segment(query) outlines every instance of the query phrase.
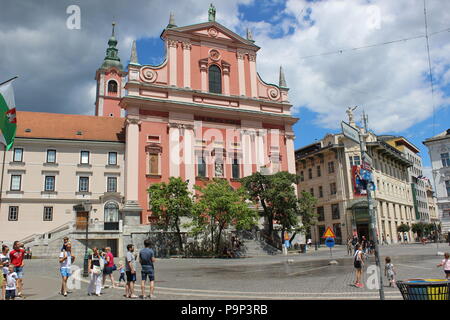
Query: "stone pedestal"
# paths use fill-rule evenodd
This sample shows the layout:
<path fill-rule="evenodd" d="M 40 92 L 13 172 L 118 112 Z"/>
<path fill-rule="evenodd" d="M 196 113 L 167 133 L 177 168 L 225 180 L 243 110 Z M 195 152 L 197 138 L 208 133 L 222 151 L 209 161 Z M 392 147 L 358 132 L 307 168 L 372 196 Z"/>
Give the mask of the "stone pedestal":
<path fill-rule="evenodd" d="M 143 209 L 142 209 L 137 201 L 126 201 L 125 205 L 121 211 L 122 215 L 123 223 L 124 226 L 133 226 L 140 225 L 141 223 L 141 214 Z"/>

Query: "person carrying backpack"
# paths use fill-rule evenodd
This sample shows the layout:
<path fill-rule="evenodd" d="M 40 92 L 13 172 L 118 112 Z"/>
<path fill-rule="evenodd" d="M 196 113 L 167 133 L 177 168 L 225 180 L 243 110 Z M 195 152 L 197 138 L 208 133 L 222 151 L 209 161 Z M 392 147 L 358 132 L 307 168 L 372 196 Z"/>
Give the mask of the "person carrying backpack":
<path fill-rule="evenodd" d="M 355 250 L 356 248 L 356 251 L 353 258 L 355 271 L 356 273 L 356 277 L 354 285 L 359 288 L 363 288 L 363 284 L 361 283 L 362 277 L 362 270 L 364 263 L 364 256 L 362 251 L 361 250 L 361 245 L 357 244 Z"/>

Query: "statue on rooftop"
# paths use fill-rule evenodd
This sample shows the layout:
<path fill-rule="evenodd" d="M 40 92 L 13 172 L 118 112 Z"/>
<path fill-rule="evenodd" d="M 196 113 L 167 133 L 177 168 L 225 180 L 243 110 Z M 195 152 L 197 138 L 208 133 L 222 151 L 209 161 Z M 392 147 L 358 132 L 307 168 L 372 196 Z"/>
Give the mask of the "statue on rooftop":
<path fill-rule="evenodd" d="M 215 21 L 216 9 L 213 5 L 211 2 L 210 7 L 208 11 L 208 15 L 209 15 L 208 19 L 211 23 L 211 21 Z"/>

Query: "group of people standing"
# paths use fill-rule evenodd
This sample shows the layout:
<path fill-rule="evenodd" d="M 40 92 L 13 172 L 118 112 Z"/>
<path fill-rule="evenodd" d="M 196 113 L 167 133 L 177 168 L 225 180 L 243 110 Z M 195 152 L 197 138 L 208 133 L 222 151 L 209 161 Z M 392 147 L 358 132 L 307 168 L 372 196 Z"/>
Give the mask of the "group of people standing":
<path fill-rule="evenodd" d="M 126 279 L 125 292 L 124 297 L 129 298 L 138 298 L 134 291 L 135 286 L 137 269 L 137 258 L 141 266 L 141 286 L 142 298 L 146 300 L 145 289 L 147 278 L 150 284 L 149 289 L 149 298 L 155 298 L 154 293 L 154 282 L 155 278 L 154 271 L 155 254 L 151 246 L 151 241 L 147 239 L 144 243 L 145 248 L 141 249 L 138 254 L 135 251 L 134 245 L 130 244 L 127 247 L 127 251 L 125 259 L 125 266 L 121 264 L 117 267 L 114 262 L 114 257 L 109 246 L 102 250 L 94 246 L 88 256 L 88 271 L 90 279 L 88 289 L 88 296 L 101 296 L 103 288 L 109 288 L 104 284 L 109 277 L 113 288 L 117 287 L 113 276 L 114 271 L 119 270 L 120 272 L 119 284 Z M 61 294 L 65 296 L 69 293 L 67 290 L 67 281 L 71 274 L 71 267 L 76 258 L 72 253 L 72 246 L 68 238 L 66 237 L 63 244 L 59 258 L 60 266 L 60 271 L 62 279 Z"/>
<path fill-rule="evenodd" d="M 2 245 L 2 251 L 0 255 L 0 266 L 2 269 L 2 275 L 0 278 L 0 284 L 2 288 L 1 300 L 13 300 L 17 297 L 22 297 L 23 283 L 23 271 L 24 265 L 25 251 L 23 245 L 20 241 L 15 241 L 13 245 L 13 250 L 10 251 L 9 247 L 6 245 Z"/>

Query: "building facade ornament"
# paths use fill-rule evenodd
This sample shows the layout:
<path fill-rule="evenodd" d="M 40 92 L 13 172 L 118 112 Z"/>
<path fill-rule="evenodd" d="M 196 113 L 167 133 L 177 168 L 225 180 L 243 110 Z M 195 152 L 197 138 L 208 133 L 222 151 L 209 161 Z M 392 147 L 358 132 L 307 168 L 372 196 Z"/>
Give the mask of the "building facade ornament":
<path fill-rule="evenodd" d="M 214 38 L 216 38 L 218 36 L 218 32 L 216 28 L 210 27 L 212 28 L 209 28 L 207 32 L 208 32 L 208 35 Z"/>
<path fill-rule="evenodd" d="M 219 61 L 221 59 L 221 55 L 219 51 L 216 49 L 211 49 L 209 52 L 209 56 L 211 60 L 215 61 Z"/>
<path fill-rule="evenodd" d="M 168 46 L 170 47 L 174 47 L 176 48 L 178 44 L 178 40 L 174 40 L 170 39 L 166 42 L 168 42 Z"/>
<path fill-rule="evenodd" d="M 256 60 L 256 53 L 248 53 L 249 61 L 255 62 Z"/>
<path fill-rule="evenodd" d="M 236 53 L 237 59 L 239 59 L 243 60 L 245 56 L 246 53 L 245 52 L 237 51 Z"/>
<path fill-rule="evenodd" d="M 141 79 L 146 82 L 150 82 L 151 83 L 156 81 L 157 77 L 157 73 L 153 70 L 148 67 L 143 67 L 140 72 L 141 76 Z"/>
<path fill-rule="evenodd" d="M 183 41 L 182 44 L 182 48 L 185 50 L 191 50 L 192 48 L 192 43 L 189 41 Z"/>

